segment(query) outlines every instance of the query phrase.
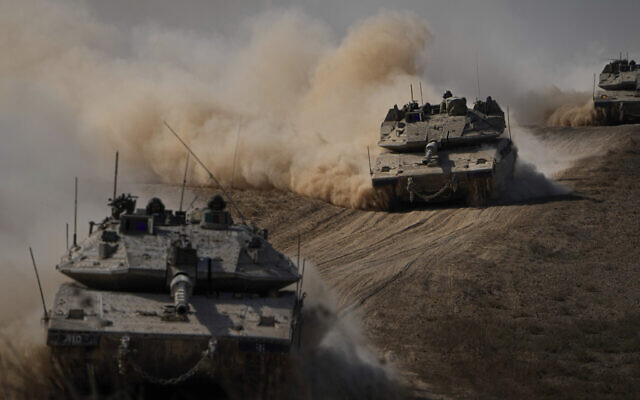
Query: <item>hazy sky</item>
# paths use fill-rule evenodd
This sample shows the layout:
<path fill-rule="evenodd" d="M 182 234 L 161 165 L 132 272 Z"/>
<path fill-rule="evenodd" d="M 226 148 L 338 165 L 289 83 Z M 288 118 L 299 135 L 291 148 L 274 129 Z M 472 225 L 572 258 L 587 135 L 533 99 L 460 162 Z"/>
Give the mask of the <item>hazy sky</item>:
<path fill-rule="evenodd" d="M 472 35 L 489 36 L 509 33 L 511 40 L 526 44 L 547 48 L 556 55 L 579 48 L 586 48 L 591 44 L 638 51 L 637 33 L 640 4 L 637 0 L 598 1 L 592 0 L 568 0 L 508 1 L 504 0 L 442 1 L 397 0 L 393 1 L 374 0 L 364 1 L 326 0 L 280 0 L 256 1 L 238 0 L 232 1 L 190 0 L 177 2 L 172 0 L 116 0 L 106 1 L 94 0 L 88 2 L 98 16 L 108 21 L 126 26 L 149 22 L 157 22 L 169 27 L 199 30 L 227 30 L 243 19 L 269 9 L 286 8 L 298 8 L 325 21 L 339 32 L 347 29 L 354 21 L 375 13 L 382 8 L 392 10 L 413 10 L 432 25 L 434 32 L 460 29 Z"/>
<path fill-rule="evenodd" d="M 465 91 L 476 93 L 475 63 L 479 63 L 481 87 L 503 97 L 524 88 L 556 85 L 562 88 L 590 91 L 593 73 L 599 72 L 606 59 L 625 52 L 640 59 L 640 42 L 637 35 L 640 12 L 640 0 L 598 1 L 593 0 L 539 1 L 476 0 L 472 1 L 440 1 L 399 0 L 394 2 L 380 0 L 360 1 L 331 0 L 315 1 L 309 0 L 225 1 L 193 0 L 176 2 L 172 0 L 120 0 L 102 1 L 94 0 L 87 3 L 99 19 L 123 29 L 144 25 L 159 25 L 169 29 L 188 30 L 204 35 L 232 35 L 243 21 L 268 10 L 297 9 L 327 24 L 341 37 L 354 23 L 381 10 L 412 10 L 427 21 L 434 35 L 434 41 L 429 51 L 430 61 L 425 78 L 442 85 Z"/>

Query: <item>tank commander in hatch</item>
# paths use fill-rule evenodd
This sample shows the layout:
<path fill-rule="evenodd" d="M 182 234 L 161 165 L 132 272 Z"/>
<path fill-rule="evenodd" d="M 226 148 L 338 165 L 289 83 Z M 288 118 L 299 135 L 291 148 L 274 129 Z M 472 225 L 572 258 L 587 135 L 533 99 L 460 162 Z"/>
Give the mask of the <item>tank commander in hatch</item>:
<path fill-rule="evenodd" d="M 161 200 L 156 197 L 154 197 L 149 200 L 145 210 L 147 215 L 162 216 L 163 216 L 165 211 L 165 207 Z"/>
<path fill-rule="evenodd" d="M 211 198 L 207 204 L 208 209 L 203 212 L 203 222 L 206 224 L 211 224 L 213 228 L 225 228 L 228 226 L 233 224 L 233 220 L 229 212 L 225 210 L 226 206 L 225 200 L 220 195 L 216 195 Z"/>
<path fill-rule="evenodd" d="M 444 94 L 443 95 L 443 99 L 440 106 L 440 113 L 444 114 L 445 112 L 446 114 L 446 103 L 449 98 L 453 97 L 452 93 L 450 90 L 446 90 Z"/>

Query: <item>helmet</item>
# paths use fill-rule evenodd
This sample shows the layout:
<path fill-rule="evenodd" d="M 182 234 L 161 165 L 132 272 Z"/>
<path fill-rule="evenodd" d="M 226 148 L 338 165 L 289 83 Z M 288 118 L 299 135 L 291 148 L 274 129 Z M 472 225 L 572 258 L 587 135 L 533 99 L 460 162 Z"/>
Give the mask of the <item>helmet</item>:
<path fill-rule="evenodd" d="M 165 210 L 165 206 L 164 205 L 160 199 L 156 197 L 152 197 L 148 202 L 146 207 L 146 211 L 147 215 L 162 214 L 163 214 Z"/>
<path fill-rule="evenodd" d="M 219 211 L 224 210 L 226 206 L 226 203 L 224 199 L 218 193 L 211 198 L 207 204 L 209 209 Z"/>

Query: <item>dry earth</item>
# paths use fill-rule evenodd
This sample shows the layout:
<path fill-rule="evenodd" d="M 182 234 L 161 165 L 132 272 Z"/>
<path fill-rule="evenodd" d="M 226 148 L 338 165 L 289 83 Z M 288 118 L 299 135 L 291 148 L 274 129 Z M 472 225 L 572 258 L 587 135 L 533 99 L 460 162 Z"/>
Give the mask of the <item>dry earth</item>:
<path fill-rule="evenodd" d="M 325 282 L 335 291 L 342 318 L 355 317 L 361 321 L 364 334 L 379 352 L 402 372 L 415 398 L 640 398 L 640 190 L 637 181 L 640 176 L 640 125 L 616 127 L 570 128 L 538 128 L 533 130 L 546 147 L 596 155 L 580 159 L 555 178 L 572 191 L 568 195 L 479 208 L 445 207 L 391 213 L 342 209 L 317 200 L 277 191 L 232 191 L 232 195 L 247 214 L 248 219 L 269 230 L 273 244 L 294 256 L 298 238 L 301 234 L 303 256 L 317 267 Z M 46 371 L 47 365 L 25 367 L 25 377 L 33 370 Z"/>
<path fill-rule="evenodd" d="M 302 237 L 303 255 L 315 264 L 328 284 L 336 290 L 343 313 L 355 313 L 362 319 L 366 335 L 384 355 L 405 369 L 417 397 L 431 397 L 434 392 L 460 398 L 640 398 L 640 279 L 640 125 L 616 127 L 534 129 L 538 137 L 547 145 L 559 148 L 595 147 L 597 155 L 582 159 L 557 176 L 557 181 L 572 190 L 569 195 L 480 208 L 440 208 L 394 213 L 340 209 L 322 202 L 280 192 L 247 192 L 235 194 L 242 208 L 250 211 L 249 218 L 269 229 L 275 245 L 294 255 L 298 233 Z"/>

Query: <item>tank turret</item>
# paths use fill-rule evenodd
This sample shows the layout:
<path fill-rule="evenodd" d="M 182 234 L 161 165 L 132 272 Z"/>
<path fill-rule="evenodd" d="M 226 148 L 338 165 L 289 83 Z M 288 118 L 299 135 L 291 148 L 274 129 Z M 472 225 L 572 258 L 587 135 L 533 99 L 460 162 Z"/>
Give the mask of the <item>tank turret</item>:
<path fill-rule="evenodd" d="M 506 127 L 504 113 L 496 101 L 490 97 L 475 102 L 472 109 L 468 108 L 466 98 L 455 96 L 447 90 L 438 106 L 425 103 L 421 106 L 413 101 L 400 109 L 396 106 L 389 110 L 381 126 L 378 145 L 387 151 L 376 158 L 372 174 L 373 186 L 389 191 L 393 202 L 431 202 L 446 201 L 463 196 L 471 204 L 483 204 L 491 197 L 495 197 L 499 191 L 498 186 L 504 183 L 512 171 L 516 155 L 511 141 L 504 133 Z"/>
<path fill-rule="evenodd" d="M 640 121 L 640 68 L 634 60 L 629 60 L 621 57 L 620 59 L 613 60 L 605 66 L 599 77 L 598 86 L 600 90 L 596 92 L 594 87 L 594 106 L 604 117 L 605 121 L 609 123 L 627 123 Z"/>
<path fill-rule="evenodd" d="M 242 223 L 235 223 L 222 196 L 214 195 L 205 207 L 186 213 L 169 210 L 160 198 L 152 197 L 144 208 L 136 208 L 136 196 L 124 194 L 109 200 L 111 214 L 93 228 L 87 238 L 66 251 L 56 269 L 75 281 L 63 284 L 58 291 L 51 316 L 47 321 L 47 342 L 60 363 L 82 376 L 89 361 L 104 382 L 119 376 L 165 384 L 179 383 L 195 375 L 216 377 L 226 382 L 240 380 L 249 371 L 281 371 L 298 331 L 302 297 L 298 290 L 286 290 L 287 286 L 298 282 L 301 278 L 296 265 L 267 241 L 266 232 Z M 248 381 L 257 382 L 257 376 Z M 78 381 L 90 381 L 81 377 Z"/>
<path fill-rule="evenodd" d="M 282 288 L 297 281 L 300 277 L 291 261 L 275 250 L 263 237 L 263 232 L 243 224 L 235 224 L 221 196 L 212 197 L 205 208 L 194 210 L 186 219 L 167 209 L 159 198 L 152 198 L 144 209 L 138 209 L 132 212 L 132 195 L 112 203 L 112 216 L 102 222 L 90 236 L 76 248 L 70 250 L 63 258 L 58 266 L 60 272 L 87 286 L 109 290 L 120 290 L 161 291 L 170 289 L 170 282 L 165 282 L 165 277 L 172 277 L 180 267 L 190 272 L 184 274 L 192 280 L 190 286 L 197 292 L 209 287 L 217 291 L 265 293 Z"/>

